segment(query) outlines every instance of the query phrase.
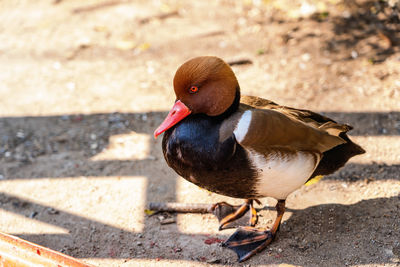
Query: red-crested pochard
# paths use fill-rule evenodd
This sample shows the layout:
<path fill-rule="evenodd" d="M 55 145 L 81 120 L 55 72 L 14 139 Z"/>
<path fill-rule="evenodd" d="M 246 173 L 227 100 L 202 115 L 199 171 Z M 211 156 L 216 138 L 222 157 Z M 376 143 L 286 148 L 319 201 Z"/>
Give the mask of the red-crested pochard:
<path fill-rule="evenodd" d="M 337 123 L 328 117 L 310 111 L 281 106 L 263 98 L 248 96 L 240 96 L 240 88 L 235 75 L 229 65 L 219 58 L 211 56 L 204 56 L 191 59 L 178 68 L 173 81 L 176 98 L 175 104 L 162 124 L 154 132 L 155 138 L 165 131 L 162 143 L 162 148 L 167 164 L 186 180 L 215 193 L 246 200 L 242 206 L 220 220 L 220 229 L 239 218 L 250 209 L 251 213 L 250 226 L 239 228 L 224 244 L 238 253 L 239 261 L 243 261 L 265 248 L 274 238 L 278 230 L 285 208 L 285 200 L 288 195 L 315 177 L 332 173 L 341 167 L 352 157 L 365 152 L 360 146 L 352 142 L 345 133 L 353 128 L 349 125 Z M 276 207 L 277 217 L 270 230 L 255 228 L 257 215 L 252 202 L 263 197 L 272 197 L 278 200 Z M 228 205 L 224 202 L 215 204 L 215 208 Z"/>

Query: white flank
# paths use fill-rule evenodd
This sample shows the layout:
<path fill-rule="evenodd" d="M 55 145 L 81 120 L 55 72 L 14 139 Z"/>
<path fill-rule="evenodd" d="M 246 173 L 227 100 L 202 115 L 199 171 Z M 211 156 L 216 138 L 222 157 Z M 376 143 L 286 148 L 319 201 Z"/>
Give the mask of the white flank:
<path fill-rule="evenodd" d="M 236 139 L 239 143 L 243 141 L 247 133 L 251 122 L 252 116 L 251 110 L 248 110 L 244 112 L 238 122 L 234 131 L 233 132 L 236 138 Z"/>
<path fill-rule="evenodd" d="M 268 197 L 272 197 L 276 199 L 285 199 L 291 193 L 303 185 L 311 175 L 317 165 L 312 154 L 304 152 L 297 152 L 296 154 L 288 155 L 283 155 L 278 153 L 272 156 L 267 159 L 262 155 L 254 151 L 248 151 L 249 158 L 253 165 L 253 167 L 257 169 L 259 173 L 258 178 L 258 183 L 256 186 L 257 193 L 262 196 Z"/>

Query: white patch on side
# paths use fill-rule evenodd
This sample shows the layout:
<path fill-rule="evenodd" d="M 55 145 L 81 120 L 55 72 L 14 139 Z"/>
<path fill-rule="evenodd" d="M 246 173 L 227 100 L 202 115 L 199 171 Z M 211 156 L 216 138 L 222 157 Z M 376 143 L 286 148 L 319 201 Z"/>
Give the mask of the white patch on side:
<path fill-rule="evenodd" d="M 261 154 L 254 151 L 248 151 L 249 158 L 253 165 L 258 171 L 258 182 L 255 187 L 259 196 L 272 197 L 276 199 L 285 199 L 291 193 L 302 186 L 310 177 L 318 164 L 320 159 L 319 155 L 316 163 L 313 154 L 305 152 L 299 152 L 287 155 L 279 153 L 274 154 L 266 158 Z"/>
<path fill-rule="evenodd" d="M 252 116 L 251 110 L 248 110 L 244 112 L 238 122 L 234 131 L 233 132 L 236 138 L 236 139 L 239 143 L 243 141 L 247 133 L 251 122 Z"/>

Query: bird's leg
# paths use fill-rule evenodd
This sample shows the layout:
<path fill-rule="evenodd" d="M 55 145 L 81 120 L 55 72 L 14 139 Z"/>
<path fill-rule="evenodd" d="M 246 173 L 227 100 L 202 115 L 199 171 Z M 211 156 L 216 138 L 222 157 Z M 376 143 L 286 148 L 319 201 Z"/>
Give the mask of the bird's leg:
<path fill-rule="evenodd" d="M 254 227 L 257 222 L 258 218 L 257 216 L 257 212 L 253 205 L 253 201 L 255 201 L 259 204 L 261 204 L 260 200 L 252 199 L 247 199 L 243 205 L 237 206 L 233 206 L 225 202 L 220 202 L 213 205 L 211 209 L 214 214 L 218 219 L 220 223 L 219 231 L 228 228 L 229 224 L 236 220 L 240 219 L 244 215 L 245 215 L 248 210 L 250 210 L 250 215 L 249 224 Z"/>
<path fill-rule="evenodd" d="M 282 218 L 285 211 L 285 200 L 279 200 L 276 206 L 277 216 L 271 230 L 259 229 L 252 227 L 239 227 L 236 231 L 228 240 L 223 243 L 223 245 L 235 251 L 239 258 L 239 263 L 248 259 L 252 256 L 266 248 L 275 238 L 276 234 L 279 229 Z"/>

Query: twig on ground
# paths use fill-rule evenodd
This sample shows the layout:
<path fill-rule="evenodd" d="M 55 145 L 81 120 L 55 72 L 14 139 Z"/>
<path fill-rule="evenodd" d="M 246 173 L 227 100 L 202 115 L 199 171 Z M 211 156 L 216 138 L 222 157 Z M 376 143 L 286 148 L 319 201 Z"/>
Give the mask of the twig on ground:
<path fill-rule="evenodd" d="M 230 66 L 237 65 L 241 65 L 252 64 L 253 62 L 249 59 L 240 59 L 238 60 L 232 60 L 227 62 L 229 66 L 230 64 Z"/>
<path fill-rule="evenodd" d="M 156 213 L 161 212 L 169 212 L 174 213 L 172 212 L 183 213 L 213 213 L 212 208 L 215 205 L 211 204 L 189 203 L 179 203 L 173 202 L 167 203 L 155 202 L 151 202 L 150 201 L 148 210 L 155 211 Z M 256 208 L 257 211 L 266 210 L 276 211 L 274 207 L 263 206 L 265 207 L 260 208 Z M 289 212 L 295 212 L 300 210 L 298 209 L 286 208 L 288 209 L 285 209 Z"/>
<path fill-rule="evenodd" d="M 212 37 L 225 34 L 225 31 L 219 30 L 215 30 L 217 31 L 212 31 L 204 33 L 199 34 L 194 37 L 198 38 L 201 38 Z"/>
<path fill-rule="evenodd" d="M 125 0 L 109 0 L 111 1 L 107 1 L 101 2 L 97 4 L 90 5 L 76 8 L 72 10 L 72 13 L 76 13 L 74 14 L 80 13 L 94 11 L 100 9 L 117 5 L 122 4 L 128 2 Z"/>
<path fill-rule="evenodd" d="M 150 22 L 152 19 L 156 19 L 161 20 L 166 19 L 170 17 L 177 16 L 179 16 L 179 13 L 176 9 L 175 11 L 167 12 L 168 13 L 163 13 L 156 15 L 155 15 L 140 19 L 139 21 L 142 25 L 143 24 Z"/>
<path fill-rule="evenodd" d="M 149 205 L 149 210 L 160 212 L 171 212 L 192 213 L 212 213 L 211 209 L 212 205 L 208 204 L 190 203 L 169 203 L 151 202 Z"/>

